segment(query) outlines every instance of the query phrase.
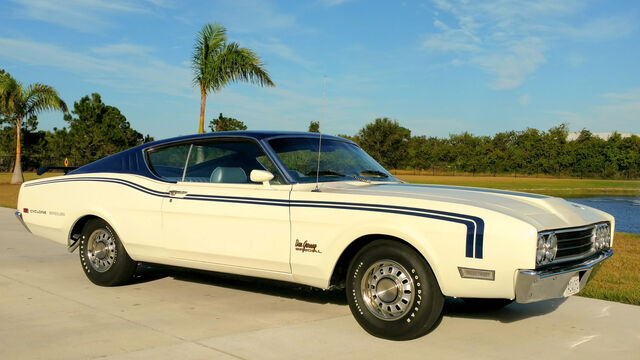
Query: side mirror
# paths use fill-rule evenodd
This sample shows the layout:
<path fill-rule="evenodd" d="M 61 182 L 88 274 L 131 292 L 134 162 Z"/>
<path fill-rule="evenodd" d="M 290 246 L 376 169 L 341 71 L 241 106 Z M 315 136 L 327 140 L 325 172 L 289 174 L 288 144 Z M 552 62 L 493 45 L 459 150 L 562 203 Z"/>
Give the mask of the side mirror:
<path fill-rule="evenodd" d="M 263 185 L 267 188 L 271 187 L 270 186 L 269 181 L 273 179 L 274 175 L 270 172 L 265 170 L 259 170 L 255 169 L 257 170 L 252 170 L 250 174 L 250 179 L 252 182 L 259 183 L 263 183 Z"/>

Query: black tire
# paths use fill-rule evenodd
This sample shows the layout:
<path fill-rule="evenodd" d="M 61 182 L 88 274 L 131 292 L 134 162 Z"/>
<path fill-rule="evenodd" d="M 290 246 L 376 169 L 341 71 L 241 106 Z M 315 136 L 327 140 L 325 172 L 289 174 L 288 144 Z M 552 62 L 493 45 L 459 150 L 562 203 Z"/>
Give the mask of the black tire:
<path fill-rule="evenodd" d="M 441 319 L 444 299 L 436 279 L 430 267 L 423 257 L 410 247 L 397 241 L 385 240 L 376 240 L 363 247 L 354 257 L 348 269 L 346 285 L 348 302 L 352 313 L 359 324 L 369 333 L 377 337 L 393 340 L 409 340 L 422 336 L 430 331 Z"/>
<path fill-rule="evenodd" d="M 505 307 L 514 302 L 515 301 L 510 299 L 490 298 L 463 298 L 464 302 L 472 309 L 478 311 L 489 311 L 498 310 Z"/>
<path fill-rule="evenodd" d="M 114 230 L 103 219 L 92 219 L 87 222 L 83 228 L 79 248 L 80 261 L 85 274 L 94 284 L 102 286 L 114 286 L 126 284 L 133 276 L 137 267 L 137 263 L 130 258 Z"/>

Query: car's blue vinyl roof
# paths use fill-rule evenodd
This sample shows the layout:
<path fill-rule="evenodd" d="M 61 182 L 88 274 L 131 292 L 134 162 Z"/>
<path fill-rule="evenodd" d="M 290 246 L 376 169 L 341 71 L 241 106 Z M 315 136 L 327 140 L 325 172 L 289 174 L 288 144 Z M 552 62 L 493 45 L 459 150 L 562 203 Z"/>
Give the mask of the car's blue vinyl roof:
<path fill-rule="evenodd" d="M 235 136 L 253 138 L 257 140 L 262 140 L 277 137 L 319 137 L 320 133 L 288 131 L 248 130 L 250 131 L 228 131 L 199 134 L 186 135 L 182 136 L 159 140 L 142 145 L 145 147 L 162 145 L 168 143 L 177 142 L 187 140 L 212 138 L 221 137 L 231 137 Z M 322 134 L 323 138 L 352 142 L 350 140 L 335 136 Z"/>
<path fill-rule="evenodd" d="M 320 133 L 299 132 L 289 131 L 262 131 L 255 130 L 251 131 L 228 131 L 188 135 L 159 140 L 143 144 L 96 161 L 81 167 L 68 174 L 80 174 L 104 172 L 127 173 L 140 175 L 148 177 L 157 178 L 148 168 L 145 163 L 144 155 L 142 150 L 146 149 L 184 141 L 216 138 L 235 137 L 251 138 L 260 141 L 278 137 L 307 138 L 320 138 Z M 322 139 L 327 139 L 338 140 L 353 143 L 350 140 L 335 136 L 322 134 Z"/>

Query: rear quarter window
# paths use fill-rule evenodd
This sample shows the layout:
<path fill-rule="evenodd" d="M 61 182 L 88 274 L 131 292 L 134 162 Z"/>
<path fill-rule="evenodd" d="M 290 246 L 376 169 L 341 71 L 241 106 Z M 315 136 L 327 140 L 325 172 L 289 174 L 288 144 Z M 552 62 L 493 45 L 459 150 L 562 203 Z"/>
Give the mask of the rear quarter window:
<path fill-rule="evenodd" d="M 149 164 L 149 168 L 158 176 L 166 180 L 175 182 L 181 180 L 190 147 L 189 143 L 180 145 L 157 149 L 152 150 L 147 153 L 147 160 Z"/>

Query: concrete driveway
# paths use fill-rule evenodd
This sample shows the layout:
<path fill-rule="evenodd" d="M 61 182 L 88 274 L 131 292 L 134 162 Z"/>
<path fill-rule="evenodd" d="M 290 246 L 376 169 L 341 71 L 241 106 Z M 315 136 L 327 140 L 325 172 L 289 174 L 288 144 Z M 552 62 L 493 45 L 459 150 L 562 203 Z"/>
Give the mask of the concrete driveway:
<path fill-rule="evenodd" d="M 322 291 L 284 283 L 167 268 L 144 266 L 135 284 L 113 288 L 102 288 L 91 284 L 81 271 L 77 253 L 69 254 L 64 247 L 28 234 L 15 218 L 12 209 L 0 208 L 0 359 L 76 359 L 99 358 L 130 359 L 147 358 L 172 359 L 375 359 L 382 357 L 388 359 L 640 359 L 640 307 L 577 297 L 527 305 L 513 304 L 499 311 L 477 312 L 455 299 L 447 299 L 442 320 L 433 332 L 419 339 L 407 342 L 393 342 L 374 338 L 363 331 L 351 316 L 343 293 Z"/>

